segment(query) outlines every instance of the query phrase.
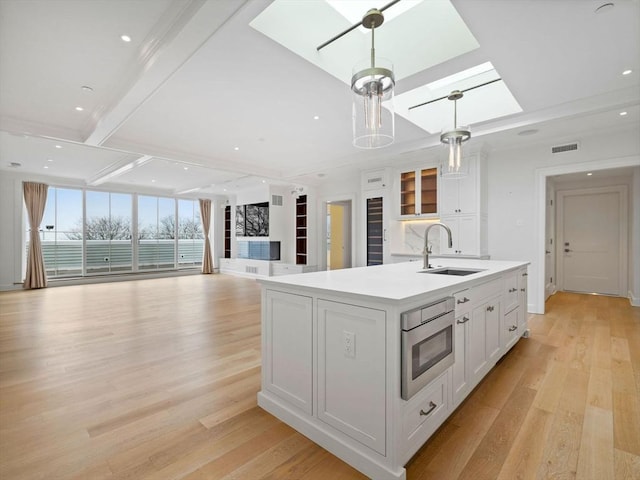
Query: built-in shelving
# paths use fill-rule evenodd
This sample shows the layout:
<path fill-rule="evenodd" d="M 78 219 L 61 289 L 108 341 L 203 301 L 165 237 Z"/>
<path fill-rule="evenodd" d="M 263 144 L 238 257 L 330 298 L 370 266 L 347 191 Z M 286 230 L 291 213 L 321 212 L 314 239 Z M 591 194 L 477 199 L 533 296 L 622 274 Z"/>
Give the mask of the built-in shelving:
<path fill-rule="evenodd" d="M 231 208 L 228 204 L 226 207 L 225 205 L 224 222 L 224 258 L 231 258 Z"/>
<path fill-rule="evenodd" d="M 376 197 L 372 198 L 368 198 L 366 207 L 367 217 L 367 266 L 374 265 L 379 265 L 383 264 L 383 245 L 384 237 L 383 220 L 383 197 Z"/>
<path fill-rule="evenodd" d="M 400 189 L 400 217 L 433 216 L 438 214 L 438 181 L 437 168 L 427 168 L 401 172 L 399 185 Z"/>
<path fill-rule="evenodd" d="M 300 195 L 296 200 L 296 265 L 307 265 L 307 195 Z"/>

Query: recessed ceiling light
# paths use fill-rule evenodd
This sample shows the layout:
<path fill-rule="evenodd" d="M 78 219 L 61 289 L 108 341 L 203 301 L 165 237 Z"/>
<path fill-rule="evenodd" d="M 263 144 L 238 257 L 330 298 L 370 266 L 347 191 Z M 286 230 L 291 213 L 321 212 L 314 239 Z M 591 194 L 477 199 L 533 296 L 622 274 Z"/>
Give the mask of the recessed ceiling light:
<path fill-rule="evenodd" d="M 524 130 L 518 133 L 519 136 L 526 136 L 533 135 L 539 132 L 539 130 L 537 129 L 527 129 L 529 130 Z"/>
<path fill-rule="evenodd" d="M 44 169 L 48 169 L 50 167 L 46 165 L 45 164 Z"/>
<path fill-rule="evenodd" d="M 263 179 L 262 182 L 263 184 L 266 183 L 266 180 Z"/>
<path fill-rule="evenodd" d="M 49 158 L 46 160 L 49 162 L 53 162 L 53 159 Z"/>
<path fill-rule="evenodd" d="M 593 174 L 594 173 L 591 172 L 587 173 L 587 176 L 592 176 Z"/>
<path fill-rule="evenodd" d="M 80 106 L 76 106 L 75 109 L 77 111 L 83 111 L 84 109 L 84 108 Z"/>
<path fill-rule="evenodd" d="M 151 182 L 154 183 L 157 181 L 154 179 L 152 179 Z"/>
<path fill-rule="evenodd" d="M 621 116 L 625 116 L 629 113 L 627 111 L 623 111 L 618 114 Z"/>
<path fill-rule="evenodd" d="M 625 69 L 622 73 L 622 75 L 628 75 L 632 73 L 632 70 L 628 69 L 626 71 Z"/>
<path fill-rule="evenodd" d="M 122 41 L 127 42 L 131 42 L 131 37 L 127 35 L 123 35 L 125 34 L 121 35 L 121 37 L 120 37 Z"/>
<path fill-rule="evenodd" d="M 225 188 L 222 190 L 225 192 L 228 190 Z"/>
<path fill-rule="evenodd" d="M 183 170 L 185 170 L 185 171 L 189 169 L 189 168 L 185 166 L 184 168 L 183 166 Z"/>
<path fill-rule="evenodd" d="M 320 117 L 317 115 L 316 115 L 312 118 L 315 120 L 319 120 Z"/>
<path fill-rule="evenodd" d="M 234 147 L 235 152 L 236 151 L 239 151 L 239 147 L 235 146 L 237 147 Z"/>
<path fill-rule="evenodd" d="M 60 145 L 55 145 L 55 148 L 58 149 L 62 149 L 62 146 Z"/>
<path fill-rule="evenodd" d="M 82 90 L 86 92 L 92 92 L 93 90 L 93 88 L 89 86 L 84 85 L 84 86 L 81 87 Z"/>

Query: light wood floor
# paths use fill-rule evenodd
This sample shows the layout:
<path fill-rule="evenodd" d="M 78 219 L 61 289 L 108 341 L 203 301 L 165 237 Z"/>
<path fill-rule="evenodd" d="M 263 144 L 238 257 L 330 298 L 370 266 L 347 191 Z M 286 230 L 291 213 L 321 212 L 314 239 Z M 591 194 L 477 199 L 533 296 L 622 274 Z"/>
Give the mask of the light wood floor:
<path fill-rule="evenodd" d="M 129 479 L 360 479 L 365 477 L 256 406 L 260 377 L 259 285 L 254 281 L 219 275 L 194 276 L 0 293 L 0 478 L 4 480 Z M 559 293 L 550 299 L 545 316 L 530 316 L 531 338 L 521 340 L 412 460 L 408 466 L 408 479 L 594 479 L 640 479 L 640 308 L 631 308 L 625 299 Z"/>

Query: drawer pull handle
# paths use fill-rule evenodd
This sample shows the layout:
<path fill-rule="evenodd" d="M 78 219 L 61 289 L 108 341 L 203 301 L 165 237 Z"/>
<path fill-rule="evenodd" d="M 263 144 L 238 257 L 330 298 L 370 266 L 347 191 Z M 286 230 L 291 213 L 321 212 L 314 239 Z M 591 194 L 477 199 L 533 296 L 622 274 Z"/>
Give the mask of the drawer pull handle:
<path fill-rule="evenodd" d="M 495 311 L 494 310 L 494 306 L 489 306 L 485 309 L 489 312 Z"/>
<path fill-rule="evenodd" d="M 469 317 L 465 316 L 461 319 L 463 320 L 457 320 L 457 324 L 463 324 L 468 322 L 469 321 Z"/>
<path fill-rule="evenodd" d="M 517 291 L 517 288 L 510 288 L 509 291 L 509 293 L 512 293 Z"/>
<path fill-rule="evenodd" d="M 423 416 L 428 416 L 433 410 L 437 408 L 437 406 L 434 402 L 430 401 L 429 404 L 429 408 L 425 413 L 425 411 L 421 409 L 420 411 L 420 415 Z"/>
<path fill-rule="evenodd" d="M 523 277 L 527 277 L 528 275 L 528 273 L 523 273 L 522 275 Z"/>
<path fill-rule="evenodd" d="M 527 290 L 525 288 L 521 288 L 521 291 L 524 292 Z"/>
<path fill-rule="evenodd" d="M 517 330 L 518 327 L 514 325 L 515 326 L 511 326 L 508 330 L 509 332 L 513 332 L 513 331 Z"/>
<path fill-rule="evenodd" d="M 458 298 L 457 303 L 460 304 L 466 303 L 470 301 L 467 297 L 465 297 L 461 300 L 459 299 Z"/>

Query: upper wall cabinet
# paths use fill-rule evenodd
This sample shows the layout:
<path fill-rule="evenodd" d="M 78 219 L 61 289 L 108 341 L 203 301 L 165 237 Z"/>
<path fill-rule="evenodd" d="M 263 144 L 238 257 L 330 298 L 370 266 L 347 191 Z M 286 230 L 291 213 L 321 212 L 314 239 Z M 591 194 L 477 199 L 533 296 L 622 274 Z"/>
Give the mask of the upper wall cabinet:
<path fill-rule="evenodd" d="M 399 203 L 400 209 L 399 214 L 401 218 L 432 217 L 438 214 L 438 187 L 437 168 L 428 168 L 401 172 L 399 180 Z"/>
<path fill-rule="evenodd" d="M 479 213 L 481 210 L 481 200 L 479 194 L 479 179 L 478 159 L 474 157 L 468 157 L 463 159 L 469 163 L 469 168 L 468 175 L 460 178 L 452 178 L 442 177 L 440 185 L 441 193 L 440 215 L 468 214 Z"/>

